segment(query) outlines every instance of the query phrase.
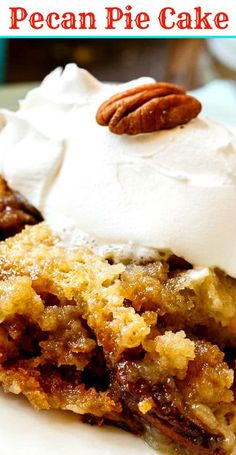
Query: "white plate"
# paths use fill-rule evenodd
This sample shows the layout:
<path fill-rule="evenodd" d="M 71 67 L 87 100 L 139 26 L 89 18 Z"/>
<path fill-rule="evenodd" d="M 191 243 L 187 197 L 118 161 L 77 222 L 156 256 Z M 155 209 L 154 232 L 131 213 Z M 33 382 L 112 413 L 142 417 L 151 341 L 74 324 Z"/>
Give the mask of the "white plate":
<path fill-rule="evenodd" d="M 5 395 L 2 393 L 0 399 L 1 412 L 0 413 L 0 451 L 1 455 L 109 455 L 120 455 L 126 453 L 130 455 L 153 455 L 157 453 L 143 442 L 143 440 L 124 431 L 111 427 L 99 427 L 87 425 L 80 422 L 78 416 L 68 412 L 44 411 L 36 412 L 31 408 L 26 400 L 20 398 L 9 394 Z"/>
<path fill-rule="evenodd" d="M 126 453 L 130 455 L 152 455 L 160 453 L 155 451 L 145 444 L 143 440 L 121 430 L 109 427 L 93 427 L 79 422 L 79 418 L 71 413 L 48 411 L 35 412 L 30 406 L 27 401 L 19 397 L 4 394 L 0 392 L 0 455 L 7 455 L 120 455 Z M 193 93 L 204 102 L 204 114 L 221 122 L 232 128 L 236 126 L 236 84 L 222 81 L 216 81 Z M 1 107 L 15 108 L 17 97 L 22 97 L 26 91 L 26 87 L 17 86 L 11 89 L 0 88 Z"/>

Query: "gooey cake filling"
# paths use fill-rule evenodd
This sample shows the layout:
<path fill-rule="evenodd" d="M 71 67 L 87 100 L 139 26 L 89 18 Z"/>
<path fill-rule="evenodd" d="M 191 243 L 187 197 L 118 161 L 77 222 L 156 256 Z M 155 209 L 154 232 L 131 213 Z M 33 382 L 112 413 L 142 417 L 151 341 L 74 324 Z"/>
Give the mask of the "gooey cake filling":
<path fill-rule="evenodd" d="M 88 423 L 112 423 L 144 437 L 152 444 L 162 433 L 192 453 L 228 455 L 234 453 L 236 430 L 234 383 L 236 337 L 236 271 L 235 260 L 236 144 L 234 135 L 221 126 L 197 116 L 201 107 L 199 102 L 174 85 L 143 79 L 119 86 L 102 84 L 74 65 L 69 65 L 62 74 L 59 69 L 48 77 L 39 88 L 29 93 L 16 113 L 2 111 L 3 124 L 0 136 L 0 172 L 5 179 L 0 181 L 0 258 L 0 380 L 5 391 L 25 395 L 35 408 L 68 410 L 77 413 Z"/>
<path fill-rule="evenodd" d="M 220 272 L 203 269 L 195 270 L 187 263 L 173 256 L 166 260 L 140 265 L 111 264 L 84 248 L 70 250 L 62 247 L 47 225 L 43 223 L 29 228 L 0 244 L 0 353 L 0 377 L 4 390 L 17 394 L 23 393 L 36 408 L 69 410 L 82 415 L 86 421 L 99 423 L 112 422 L 135 433 L 144 434 L 148 425 L 157 429 L 189 448 L 200 447 L 200 453 L 231 453 L 235 441 L 234 362 L 236 311 L 235 307 L 236 285 L 235 280 Z"/>

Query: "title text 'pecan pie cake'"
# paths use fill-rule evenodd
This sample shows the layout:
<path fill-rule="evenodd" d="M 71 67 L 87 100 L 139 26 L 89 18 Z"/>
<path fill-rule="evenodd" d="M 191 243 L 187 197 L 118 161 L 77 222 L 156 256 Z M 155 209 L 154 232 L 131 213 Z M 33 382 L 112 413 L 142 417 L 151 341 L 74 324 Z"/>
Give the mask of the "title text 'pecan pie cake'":
<path fill-rule="evenodd" d="M 39 87 L 28 94 L 17 112 L 1 111 L 2 127 L 0 135 L 0 233 L 3 240 L 0 244 L 0 380 L 4 391 L 25 395 L 35 408 L 68 410 L 81 415 L 84 421 L 98 424 L 111 423 L 143 436 L 158 447 L 158 434 L 164 434 L 191 453 L 229 455 L 236 451 L 236 405 L 234 395 L 236 333 L 236 140 L 234 135 L 224 127 L 200 116 L 201 104 L 178 86 L 143 78 L 122 85 L 104 84 L 74 65 L 68 65 L 64 71 L 58 69 L 48 76 Z"/>

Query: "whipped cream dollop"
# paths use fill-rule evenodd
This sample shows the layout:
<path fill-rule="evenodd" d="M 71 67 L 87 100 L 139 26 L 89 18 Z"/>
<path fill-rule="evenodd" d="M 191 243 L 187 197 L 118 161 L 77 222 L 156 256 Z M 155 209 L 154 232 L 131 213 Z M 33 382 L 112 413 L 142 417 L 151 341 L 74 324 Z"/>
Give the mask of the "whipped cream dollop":
<path fill-rule="evenodd" d="M 219 124 L 200 117 L 182 126 L 170 130 L 132 136 L 112 134 L 108 128 L 99 126 L 94 118 L 100 104 L 112 95 L 128 88 L 152 82 L 151 78 L 143 78 L 124 84 L 117 85 L 100 82 L 83 69 L 71 64 L 63 70 L 59 68 L 46 77 L 40 86 L 28 93 L 17 112 L 1 111 L 0 158 L 0 172 L 12 188 L 21 192 L 42 214 L 55 231 L 59 232 L 66 244 L 73 245 L 85 244 L 94 247 L 97 253 L 107 255 L 117 252 L 124 255 L 153 256 L 160 251 L 171 251 L 191 262 L 194 266 L 207 267 L 218 267 L 236 278 L 236 139 L 232 132 Z"/>

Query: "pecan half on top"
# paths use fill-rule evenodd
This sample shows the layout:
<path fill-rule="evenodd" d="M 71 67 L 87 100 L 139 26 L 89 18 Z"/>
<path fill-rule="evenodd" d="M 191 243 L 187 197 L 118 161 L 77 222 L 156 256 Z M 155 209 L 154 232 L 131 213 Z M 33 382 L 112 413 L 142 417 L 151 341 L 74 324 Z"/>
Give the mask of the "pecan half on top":
<path fill-rule="evenodd" d="M 193 97 L 187 95 L 185 91 L 176 85 L 162 82 L 156 82 L 137 87 L 117 94 L 113 96 L 103 103 L 99 108 L 96 115 L 96 120 L 99 125 L 108 126 L 111 132 L 118 134 L 123 134 L 134 135 L 142 133 L 148 133 L 160 130 L 169 129 L 186 123 L 197 116 L 201 110 L 201 103 Z"/>

